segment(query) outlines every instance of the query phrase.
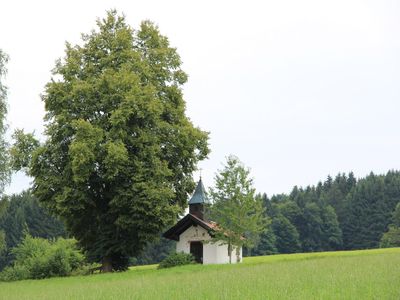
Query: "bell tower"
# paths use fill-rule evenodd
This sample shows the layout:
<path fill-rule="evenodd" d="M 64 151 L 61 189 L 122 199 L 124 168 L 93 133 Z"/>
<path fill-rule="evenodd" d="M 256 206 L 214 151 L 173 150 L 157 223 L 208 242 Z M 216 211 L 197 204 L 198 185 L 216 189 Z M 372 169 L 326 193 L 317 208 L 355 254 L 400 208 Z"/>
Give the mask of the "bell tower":
<path fill-rule="evenodd" d="M 206 206 L 210 203 L 207 197 L 203 183 L 201 177 L 197 185 L 194 193 L 189 202 L 189 214 L 191 214 L 202 220 L 205 220 L 205 210 Z"/>

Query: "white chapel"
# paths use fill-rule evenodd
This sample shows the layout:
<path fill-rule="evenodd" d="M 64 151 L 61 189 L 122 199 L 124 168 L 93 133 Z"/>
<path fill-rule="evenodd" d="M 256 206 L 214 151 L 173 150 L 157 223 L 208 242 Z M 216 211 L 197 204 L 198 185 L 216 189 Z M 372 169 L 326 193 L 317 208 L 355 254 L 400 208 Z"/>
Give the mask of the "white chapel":
<path fill-rule="evenodd" d="M 163 234 L 164 237 L 173 240 L 177 241 L 176 250 L 178 252 L 191 253 L 194 257 L 196 262 L 204 264 L 222 264 L 229 263 L 228 245 L 217 242 L 214 243 L 208 242 L 211 238 L 216 230 L 218 230 L 218 226 L 215 222 L 208 220 L 205 214 L 205 206 L 210 203 L 207 197 L 201 178 L 200 179 L 194 193 L 189 202 L 189 213 Z M 235 263 L 242 260 L 242 249 L 240 249 L 240 253 L 239 260 L 236 256 L 236 249 L 232 249 L 232 257 L 231 262 Z"/>

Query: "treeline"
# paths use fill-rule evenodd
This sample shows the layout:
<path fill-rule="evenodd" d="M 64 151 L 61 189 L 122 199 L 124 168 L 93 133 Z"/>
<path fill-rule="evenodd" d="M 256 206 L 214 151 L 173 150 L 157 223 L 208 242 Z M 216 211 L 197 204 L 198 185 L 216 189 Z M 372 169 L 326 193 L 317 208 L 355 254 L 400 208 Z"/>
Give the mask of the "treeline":
<path fill-rule="evenodd" d="M 372 173 L 363 179 L 356 180 L 353 173 L 345 174 L 339 174 L 334 178 L 328 177 L 324 182 L 320 182 L 316 185 L 303 188 L 294 187 L 290 194 L 281 194 L 270 197 L 262 195 L 266 215 L 270 222 L 265 231 L 260 237 L 258 245 L 251 250 L 245 249 L 245 255 L 265 255 L 279 253 L 287 253 L 342 250 L 377 248 L 382 244 L 388 246 L 393 245 L 393 241 L 400 244 L 400 171 L 391 171 L 384 175 L 376 175 Z M 63 223 L 50 215 L 38 202 L 28 190 L 18 195 L 3 198 L 0 202 L 0 271 L 14 260 L 12 249 L 20 244 L 26 235 L 51 239 L 58 237 L 65 237 L 66 233 Z M 157 263 L 170 254 L 175 251 L 175 242 L 161 239 L 148 245 L 141 255 L 130 259 L 130 265 Z M 398 205 L 396 221 L 394 218 L 396 205 Z"/>
<path fill-rule="evenodd" d="M 49 214 L 45 208 L 41 207 L 37 199 L 32 195 L 30 191 L 25 191 L 20 194 L 3 197 L 0 201 L 0 271 L 6 267 L 12 265 L 15 261 L 14 249 L 22 244 L 26 236 L 41 238 L 52 240 L 59 237 L 67 237 L 64 225 L 61 221 Z M 159 262 L 175 250 L 175 242 L 165 239 L 161 239 L 149 244 L 140 256 L 130 258 L 130 265 L 139 265 L 157 263 Z M 45 243 L 39 241 L 36 243 Z M 28 237 L 28 241 L 32 240 Z"/>
<path fill-rule="evenodd" d="M 379 248 L 383 234 L 388 231 L 388 226 L 392 221 L 392 217 L 396 206 L 400 201 L 400 171 L 391 171 L 384 175 L 376 175 L 371 173 L 365 178 L 356 180 L 353 173 L 345 174 L 339 174 L 334 178 L 328 176 L 325 182 L 320 182 L 316 185 L 303 188 L 294 187 L 291 193 L 276 195 L 269 198 L 265 194 L 261 196 L 266 208 L 265 212 L 271 222 L 270 226 L 261 236 L 258 246 L 247 253 L 249 255 L 261 255 L 277 253 L 286 253 Z"/>
<path fill-rule="evenodd" d="M 34 237 L 39 237 L 49 239 L 64 236 L 66 235 L 63 223 L 53 217 L 43 208 L 39 206 L 37 199 L 34 198 L 28 190 L 20 194 L 7 197 L 7 196 L 0 200 L 0 270 L 13 261 L 14 257 L 11 250 L 19 244 L 27 234 L 28 234 Z"/>

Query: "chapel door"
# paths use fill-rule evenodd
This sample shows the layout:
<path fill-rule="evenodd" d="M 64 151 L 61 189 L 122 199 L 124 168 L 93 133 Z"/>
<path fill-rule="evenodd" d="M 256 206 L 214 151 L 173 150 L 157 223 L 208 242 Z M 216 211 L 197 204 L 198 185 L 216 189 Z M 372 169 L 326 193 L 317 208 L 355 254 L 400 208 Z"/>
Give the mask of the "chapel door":
<path fill-rule="evenodd" d="M 202 264 L 203 262 L 203 246 L 202 242 L 197 241 L 195 242 L 190 242 L 190 252 L 194 257 L 196 262 Z"/>

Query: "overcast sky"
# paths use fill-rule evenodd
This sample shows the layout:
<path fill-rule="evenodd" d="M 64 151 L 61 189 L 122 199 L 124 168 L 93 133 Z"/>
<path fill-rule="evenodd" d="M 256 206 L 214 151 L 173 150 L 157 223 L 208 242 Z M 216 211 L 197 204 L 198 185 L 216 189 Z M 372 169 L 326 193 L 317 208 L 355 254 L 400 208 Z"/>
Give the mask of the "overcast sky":
<path fill-rule="evenodd" d="M 209 159 L 200 164 L 206 187 L 212 184 L 214 175 L 229 154 L 235 154 L 250 168 L 257 190 L 270 194 L 288 192 L 295 185 L 313 184 L 331 174 L 353 171 L 358 178 L 372 172 L 381 173 L 400 167 L 400 0 L 352 1 L 295 0 L 291 1 L 104 1 L 29 1 L 7 0 L 2 2 L 0 9 L 0 48 L 10 55 L 9 72 L 7 76 L 10 132 L 15 128 L 24 128 L 28 131 L 42 132 L 44 109 L 40 96 L 51 77 L 50 70 L 54 67 L 56 59 L 64 55 L 65 41 L 80 43 L 80 33 L 86 33 L 95 27 L 95 18 L 104 16 L 106 10 L 113 8 L 125 13 L 129 24 L 136 28 L 142 20 L 149 19 L 158 24 L 162 33 L 168 37 L 172 46 L 176 47 L 183 61 L 183 68 L 189 75 L 189 80 L 184 89 L 188 115 L 194 124 L 211 133 Z M 7 193 L 18 192 L 29 186 L 30 179 L 20 175 L 14 176 Z"/>

